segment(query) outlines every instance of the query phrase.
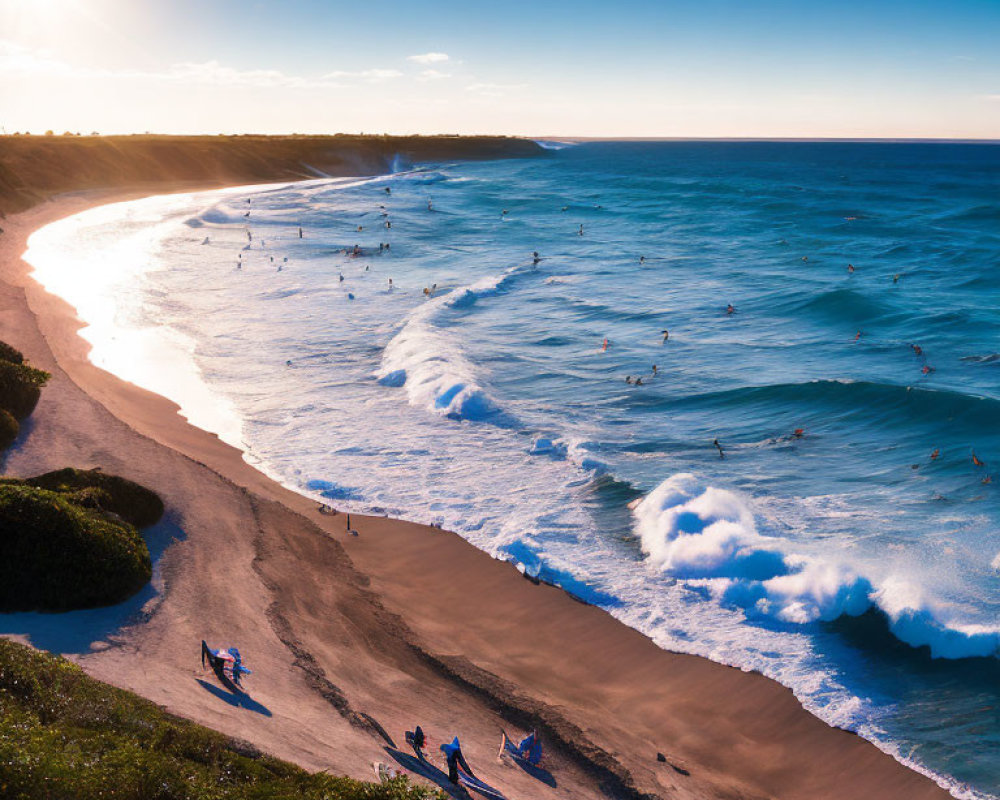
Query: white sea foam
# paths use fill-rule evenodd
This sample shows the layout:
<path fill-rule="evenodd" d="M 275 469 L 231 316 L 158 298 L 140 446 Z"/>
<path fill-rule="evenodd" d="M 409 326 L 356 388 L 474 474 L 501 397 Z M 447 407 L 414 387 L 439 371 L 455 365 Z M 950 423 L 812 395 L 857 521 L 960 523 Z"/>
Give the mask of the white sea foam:
<path fill-rule="evenodd" d="M 704 485 L 692 474 L 677 474 L 664 481 L 634 508 L 636 528 L 649 563 L 679 579 L 711 579 L 705 585 L 722 604 L 742 609 L 749 617 L 769 617 L 785 623 L 800 624 L 832 620 L 844 615 L 858 616 L 875 607 L 886 616 L 890 631 L 897 638 L 913 647 L 928 646 L 933 657 L 956 659 L 1000 655 L 1000 626 L 964 623 L 953 618 L 945 607 L 924 597 L 920 587 L 909 581 L 890 577 L 877 585 L 845 564 L 798 555 L 786 551 L 787 543 L 758 533 L 749 503 L 734 492 Z"/>
<path fill-rule="evenodd" d="M 475 367 L 464 355 L 455 337 L 439 325 L 441 317 L 455 310 L 467 310 L 481 299 L 503 291 L 521 270 L 516 266 L 496 276 L 488 276 L 474 283 L 430 299 L 411 314 L 401 329 L 386 346 L 377 376 L 384 386 L 405 387 L 411 404 L 423 406 L 432 412 L 458 419 L 477 421 L 500 417 L 501 409 L 479 384 Z"/>

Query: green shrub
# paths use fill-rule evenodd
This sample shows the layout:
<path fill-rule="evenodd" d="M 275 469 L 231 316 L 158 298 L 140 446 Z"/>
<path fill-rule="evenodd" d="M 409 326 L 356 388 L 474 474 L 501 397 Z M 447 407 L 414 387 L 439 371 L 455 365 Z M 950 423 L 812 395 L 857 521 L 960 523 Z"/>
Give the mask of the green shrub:
<path fill-rule="evenodd" d="M 84 470 L 65 468 L 21 481 L 24 484 L 62 493 L 77 493 L 89 489 L 100 489 L 100 499 L 96 506 L 91 502 L 83 503 L 91 507 L 98 507 L 116 514 L 131 524 L 141 528 L 154 524 L 161 518 L 164 512 L 163 502 L 154 492 L 138 484 L 118 476 L 106 474 L 97 470 Z M 89 497 L 96 498 L 96 494 L 92 493 Z"/>
<path fill-rule="evenodd" d="M 16 364 L 22 364 L 24 360 L 23 354 L 8 344 L 0 340 L 0 360 L 6 361 Z"/>
<path fill-rule="evenodd" d="M 189 721 L 172 716 L 147 700 L 87 677 L 80 668 L 63 659 L 0 638 L 0 797 L 30 800 L 115 798 L 119 800 L 222 800 L 418 800 L 443 796 L 409 784 L 404 778 L 380 785 L 319 773 L 314 775 Z"/>
<path fill-rule="evenodd" d="M 5 409 L 17 419 L 22 419 L 31 414 L 38 402 L 41 388 L 51 376 L 46 372 L 26 365 L 0 359 L 0 408 Z"/>
<path fill-rule="evenodd" d="M 0 408 L 0 451 L 8 448 L 15 440 L 19 432 L 19 423 L 10 413 Z"/>
<path fill-rule="evenodd" d="M 29 610 L 64 610 L 114 604 L 132 595 L 151 579 L 151 561 L 147 546 L 134 525 L 108 517 L 100 512 L 76 505 L 59 492 L 8 482 L 0 486 L 0 611 Z"/>

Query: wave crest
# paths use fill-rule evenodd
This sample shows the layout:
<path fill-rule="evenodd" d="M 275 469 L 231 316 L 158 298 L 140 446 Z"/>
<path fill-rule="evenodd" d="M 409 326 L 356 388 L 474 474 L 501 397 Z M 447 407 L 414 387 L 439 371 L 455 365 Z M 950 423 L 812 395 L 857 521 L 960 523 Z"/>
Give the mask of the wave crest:
<path fill-rule="evenodd" d="M 693 475 L 684 473 L 669 477 L 633 508 L 638 535 L 649 563 L 681 580 L 708 580 L 709 589 L 721 604 L 743 610 L 748 617 L 799 625 L 861 615 L 874 608 L 886 617 L 891 634 L 912 647 L 928 647 L 933 658 L 1000 657 L 1000 627 L 966 623 L 951 619 L 948 610 L 925 598 L 918 585 L 892 577 L 877 585 L 847 565 L 781 552 L 781 540 L 759 534 L 749 505 L 735 492 L 704 485 Z M 992 565 L 1000 569 L 1000 554 Z"/>

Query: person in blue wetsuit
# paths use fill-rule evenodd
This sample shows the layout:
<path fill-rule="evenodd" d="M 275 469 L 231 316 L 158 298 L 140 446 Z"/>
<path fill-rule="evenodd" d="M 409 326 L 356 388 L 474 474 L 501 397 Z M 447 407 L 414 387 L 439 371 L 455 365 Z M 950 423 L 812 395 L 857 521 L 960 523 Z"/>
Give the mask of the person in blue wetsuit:
<path fill-rule="evenodd" d="M 458 767 L 461 766 L 467 774 L 474 777 L 474 773 L 469 766 L 462 753 L 458 737 L 456 736 L 451 743 L 441 744 L 440 749 L 445 755 L 448 768 L 448 774 L 450 782 L 456 785 L 458 784 Z"/>
<path fill-rule="evenodd" d="M 542 759 L 542 745 L 536 731 L 532 730 L 530 734 L 523 739 L 517 746 L 518 752 L 523 759 L 536 766 L 539 765 Z"/>

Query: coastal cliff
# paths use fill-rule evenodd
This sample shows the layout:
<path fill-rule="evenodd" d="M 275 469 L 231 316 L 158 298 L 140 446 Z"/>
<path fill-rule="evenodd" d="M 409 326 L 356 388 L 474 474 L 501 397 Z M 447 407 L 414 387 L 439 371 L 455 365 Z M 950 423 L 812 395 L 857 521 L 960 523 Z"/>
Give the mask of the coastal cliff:
<path fill-rule="evenodd" d="M 150 187 L 165 183 L 196 182 L 201 186 L 289 181 L 332 176 L 381 174 L 390 171 L 394 164 L 441 160 L 478 160 L 538 156 L 545 151 L 532 140 L 497 136 L 370 136 L 348 135 L 314 136 L 187 136 L 141 135 L 100 137 L 102 136 L 0 136 L 0 214 L 17 213 L 60 193 L 101 188 Z"/>

